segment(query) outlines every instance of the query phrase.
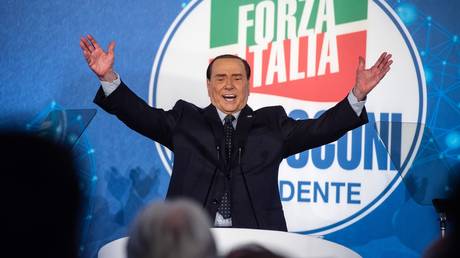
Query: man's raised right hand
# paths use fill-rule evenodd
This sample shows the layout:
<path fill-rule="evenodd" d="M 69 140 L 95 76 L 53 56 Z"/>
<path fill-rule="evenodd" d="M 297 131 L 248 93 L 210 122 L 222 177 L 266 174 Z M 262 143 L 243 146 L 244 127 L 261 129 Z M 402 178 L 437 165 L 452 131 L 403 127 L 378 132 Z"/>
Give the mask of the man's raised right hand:
<path fill-rule="evenodd" d="M 113 71 L 115 42 L 111 42 L 108 47 L 108 51 L 106 52 L 102 49 L 96 41 L 91 35 L 87 35 L 87 37 L 81 37 L 80 44 L 83 54 L 91 70 L 97 75 L 100 80 L 110 82 L 114 81 L 117 77 Z"/>

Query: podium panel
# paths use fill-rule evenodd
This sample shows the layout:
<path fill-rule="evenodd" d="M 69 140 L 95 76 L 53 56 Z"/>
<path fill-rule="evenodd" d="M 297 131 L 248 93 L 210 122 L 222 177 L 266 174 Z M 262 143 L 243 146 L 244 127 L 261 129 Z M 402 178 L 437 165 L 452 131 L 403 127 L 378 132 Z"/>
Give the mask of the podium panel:
<path fill-rule="evenodd" d="M 357 253 L 341 245 L 316 237 L 292 233 L 277 231 L 248 229 L 230 228 L 212 228 L 211 230 L 217 245 L 218 254 L 222 256 L 226 255 L 229 251 L 237 247 L 248 244 L 259 244 L 270 250 L 290 258 L 335 258 L 362 258 Z M 103 246 L 99 251 L 98 258 L 126 258 L 126 245 L 129 238 L 125 237 L 111 242 Z"/>

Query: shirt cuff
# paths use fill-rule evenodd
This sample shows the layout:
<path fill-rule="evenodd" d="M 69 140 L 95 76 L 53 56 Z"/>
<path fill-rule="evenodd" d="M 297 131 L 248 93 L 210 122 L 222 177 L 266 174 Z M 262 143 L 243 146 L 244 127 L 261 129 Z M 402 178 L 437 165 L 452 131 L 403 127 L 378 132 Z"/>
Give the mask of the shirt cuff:
<path fill-rule="evenodd" d="M 120 77 L 118 73 L 114 72 L 116 76 L 116 78 L 114 81 L 110 82 L 104 81 L 100 81 L 103 91 L 106 97 L 110 95 L 113 91 L 115 91 L 117 88 L 121 83 Z"/>
<path fill-rule="evenodd" d="M 357 115 L 358 116 L 360 116 L 366 102 L 366 100 L 358 101 L 358 100 L 355 95 L 354 95 L 352 91 L 350 91 L 347 98 L 352 108 Z"/>

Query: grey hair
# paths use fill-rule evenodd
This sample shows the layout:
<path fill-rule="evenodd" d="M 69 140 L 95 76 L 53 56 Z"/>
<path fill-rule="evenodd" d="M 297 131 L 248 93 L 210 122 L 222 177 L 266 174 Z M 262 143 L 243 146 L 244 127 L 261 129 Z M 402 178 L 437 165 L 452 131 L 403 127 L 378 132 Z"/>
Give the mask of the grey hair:
<path fill-rule="evenodd" d="M 130 233 L 127 248 L 127 258 L 212 258 L 217 256 L 216 246 L 212 235 L 210 231 L 210 223 L 209 219 L 203 210 L 193 202 L 186 200 L 177 200 L 173 201 L 157 202 L 148 206 L 139 214 L 134 223 Z"/>

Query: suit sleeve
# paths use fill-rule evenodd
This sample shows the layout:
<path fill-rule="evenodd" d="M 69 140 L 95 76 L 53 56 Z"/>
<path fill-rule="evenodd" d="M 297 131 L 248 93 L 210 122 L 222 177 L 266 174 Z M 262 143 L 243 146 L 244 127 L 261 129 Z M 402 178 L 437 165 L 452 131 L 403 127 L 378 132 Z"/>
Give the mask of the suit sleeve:
<path fill-rule="evenodd" d="M 284 158 L 294 154 L 332 142 L 337 140 L 349 131 L 362 125 L 368 122 L 367 114 L 365 108 L 363 110 L 360 116 L 357 115 L 350 105 L 346 98 L 326 111 L 317 119 L 297 120 L 288 117 L 283 108 L 281 116 L 280 125 L 284 140 Z"/>
<path fill-rule="evenodd" d="M 168 111 L 151 107 L 142 99 L 135 95 L 122 81 L 118 88 L 108 96 L 106 97 L 102 89 L 100 88 L 97 93 L 94 102 L 107 112 L 116 116 L 130 128 L 143 135 L 163 145 L 171 150 L 173 149 L 172 134 L 176 124 L 181 114 L 181 101 L 177 102 L 173 109 Z"/>

